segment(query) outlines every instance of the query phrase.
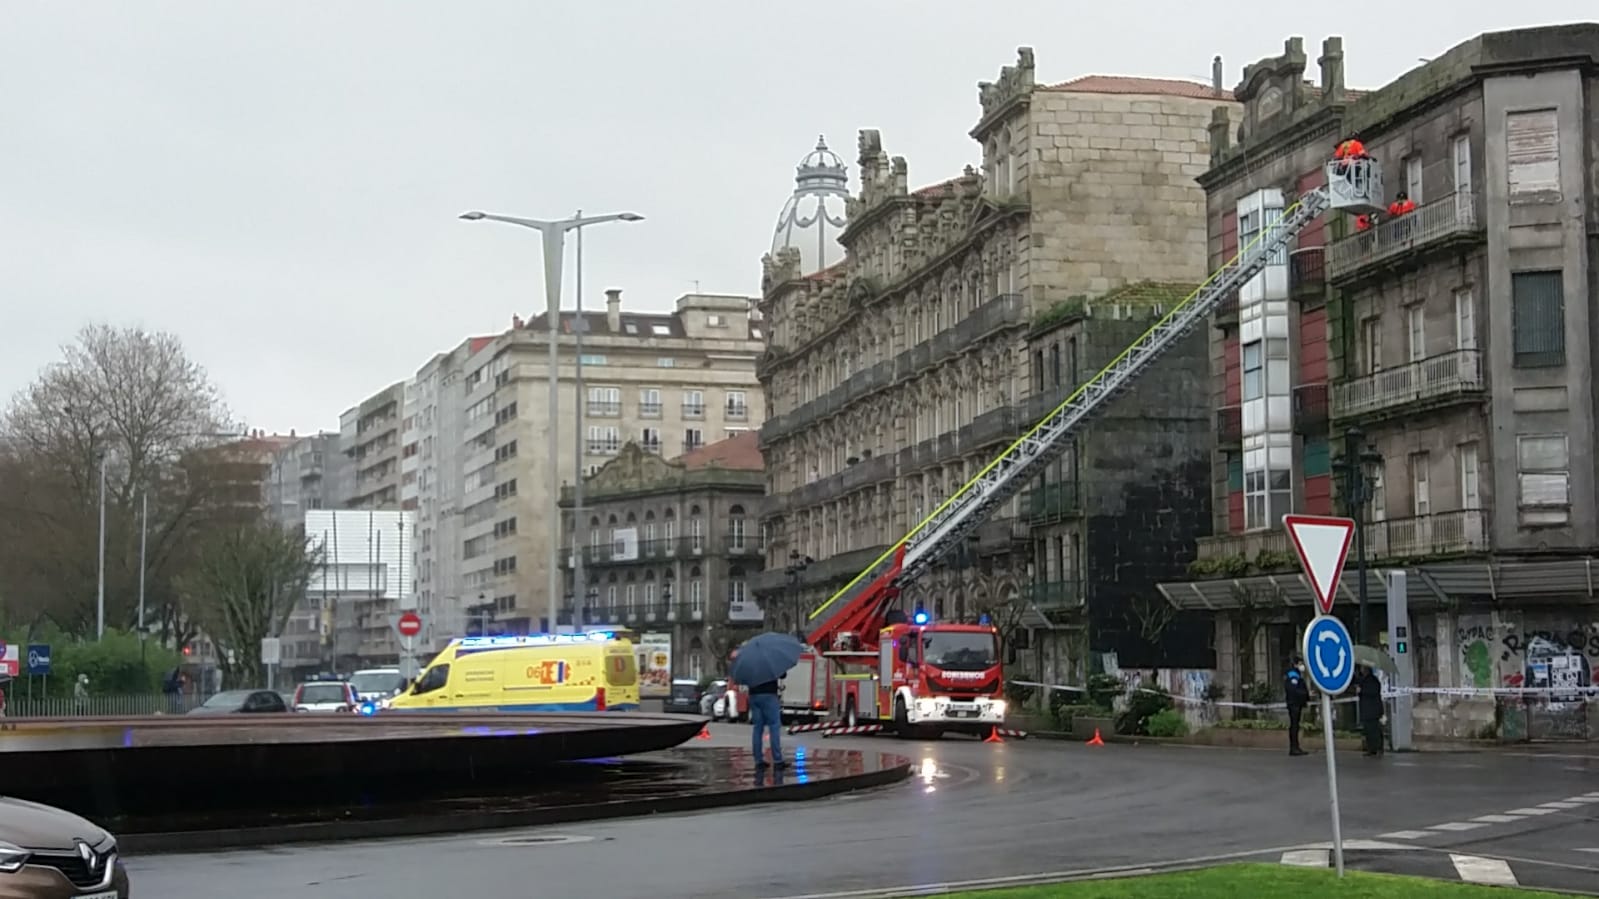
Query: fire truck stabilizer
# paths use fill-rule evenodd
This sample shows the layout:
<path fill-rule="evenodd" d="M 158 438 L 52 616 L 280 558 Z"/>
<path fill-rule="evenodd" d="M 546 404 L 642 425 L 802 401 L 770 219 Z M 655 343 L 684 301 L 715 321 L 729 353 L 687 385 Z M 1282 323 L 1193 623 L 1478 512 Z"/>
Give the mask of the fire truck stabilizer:
<path fill-rule="evenodd" d="M 907 733 L 922 724 L 956 723 L 943 715 L 957 709 L 963 717 L 976 705 L 939 695 L 938 687 L 973 677 L 968 671 L 953 679 L 951 672 L 926 663 L 924 642 L 959 625 L 889 623 L 888 614 L 906 583 L 928 570 L 1065 451 L 1076 428 L 1126 390 L 1158 359 L 1211 314 L 1228 294 L 1238 291 L 1273 264 L 1283 264 L 1291 241 L 1326 210 L 1339 209 L 1355 214 L 1382 211 L 1382 170 L 1374 159 L 1328 161 L 1325 166 L 1326 186 L 1307 192 L 1285 209 L 1223 267 L 974 476 L 827 601 L 811 613 L 810 643 L 836 663 L 829 688 L 831 709 L 849 727 L 864 719 L 892 717 L 896 728 Z M 997 723 L 1004 721 L 1003 682 L 996 651 L 991 681 L 987 670 L 976 674 L 995 697 L 977 712 L 985 724 L 998 708 Z M 961 657 L 970 660 L 970 646 Z"/>

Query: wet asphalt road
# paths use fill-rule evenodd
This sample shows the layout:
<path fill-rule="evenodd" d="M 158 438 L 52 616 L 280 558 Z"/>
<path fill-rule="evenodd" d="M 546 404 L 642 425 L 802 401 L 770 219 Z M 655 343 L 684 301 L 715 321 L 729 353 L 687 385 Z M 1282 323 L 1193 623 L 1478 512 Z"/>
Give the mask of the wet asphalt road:
<path fill-rule="evenodd" d="M 688 815 L 570 825 L 519 833 L 571 835 L 578 841 L 540 845 L 500 846 L 501 833 L 128 859 L 136 894 L 179 897 L 224 892 L 232 899 L 291 896 L 462 899 L 469 897 L 586 896 L 694 899 L 845 895 L 862 890 L 1233 857 L 1276 861 L 1286 848 L 1330 839 L 1323 757 L 1248 750 L 1113 745 L 1102 747 L 1035 741 L 990 745 L 954 738 L 928 744 L 864 738 L 801 741 L 809 746 L 899 749 L 922 764 L 922 772 L 906 784 L 831 799 Z M 1467 845 L 1480 854 L 1495 838 L 1494 824 L 1464 832 L 1430 831 L 1434 826 L 1599 789 L 1599 756 L 1433 752 L 1371 760 L 1352 753 L 1339 756 L 1344 837 L 1367 839 L 1403 829 L 1426 830 L 1433 848 Z M 1599 807 L 1590 806 L 1508 826 L 1505 836 L 1526 852 L 1599 846 Z M 748 729 L 726 726 L 709 745 L 741 743 Z"/>

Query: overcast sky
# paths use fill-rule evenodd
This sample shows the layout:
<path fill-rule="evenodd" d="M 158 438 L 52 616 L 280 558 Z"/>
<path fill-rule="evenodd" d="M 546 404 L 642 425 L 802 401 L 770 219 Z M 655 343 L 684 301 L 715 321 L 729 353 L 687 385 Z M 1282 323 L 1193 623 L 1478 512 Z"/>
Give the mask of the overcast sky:
<path fill-rule="evenodd" d="M 1231 4 L 1228 8 L 1181 2 L 746 0 L 739 2 L 464 0 L 457 2 L 240 0 L 4 0 L 0 31 L 0 393 L 22 388 L 88 320 L 134 323 L 179 334 L 252 428 L 336 429 L 338 413 L 470 335 L 495 333 L 543 307 L 540 254 L 534 232 L 455 218 L 469 208 L 551 219 L 572 212 L 640 211 L 648 221 L 587 231 L 587 297 L 620 286 L 629 308 L 665 309 L 685 291 L 757 293 L 760 260 L 800 159 L 823 132 L 854 172 L 856 129 L 881 128 L 888 153 L 908 157 L 912 185 L 942 180 L 980 157 L 966 133 L 978 116 L 975 82 L 993 79 L 1021 45 L 1035 46 L 1041 83 L 1097 72 L 1208 79 L 1212 55 L 1222 54 L 1230 87 L 1246 62 L 1279 53 L 1287 35 L 1304 36 L 1312 79 L 1322 37 L 1344 35 L 1348 84 L 1372 88 L 1481 31 L 1599 17 L 1593 1 Z"/>

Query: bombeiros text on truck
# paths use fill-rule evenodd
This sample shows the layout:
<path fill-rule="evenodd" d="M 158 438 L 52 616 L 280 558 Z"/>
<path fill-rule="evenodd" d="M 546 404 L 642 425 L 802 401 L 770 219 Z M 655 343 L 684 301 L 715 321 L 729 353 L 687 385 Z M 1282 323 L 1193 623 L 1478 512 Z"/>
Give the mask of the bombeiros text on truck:
<path fill-rule="evenodd" d="M 1286 267 L 1289 245 L 1300 232 L 1330 208 L 1361 216 L 1382 211 L 1384 194 L 1380 164 L 1366 155 L 1341 155 L 1325 164 L 1326 186 L 1308 191 L 1288 205 L 1273 191 L 1263 199 L 1263 230 L 1205 282 L 985 467 L 812 614 L 807 653 L 785 681 L 782 704 L 789 715 L 813 713 L 830 719 L 824 726 L 889 725 L 900 734 L 935 736 L 948 730 L 994 731 L 1006 718 L 1000 635 L 989 623 L 965 624 L 934 621 L 919 607 L 909 620 L 900 605 L 901 588 L 974 533 L 981 524 L 1065 451 L 1076 428 L 1124 391 L 1169 348 L 1208 317 L 1225 298 L 1273 268 Z"/>

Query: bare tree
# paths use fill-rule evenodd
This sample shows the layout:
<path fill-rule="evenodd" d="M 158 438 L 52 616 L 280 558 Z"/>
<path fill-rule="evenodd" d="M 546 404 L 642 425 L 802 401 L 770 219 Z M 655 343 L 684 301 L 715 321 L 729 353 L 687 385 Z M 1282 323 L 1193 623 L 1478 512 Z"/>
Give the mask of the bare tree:
<path fill-rule="evenodd" d="M 1171 603 L 1142 594 L 1131 599 L 1128 605 L 1127 616 L 1141 638 L 1152 646 L 1158 646 L 1160 640 L 1175 617 L 1176 609 Z"/>
<path fill-rule="evenodd" d="M 48 616 L 69 632 L 86 633 L 94 621 L 100 465 L 106 464 L 107 610 L 109 623 L 133 623 L 138 581 L 141 496 L 149 499 L 145 573 L 149 621 L 166 621 L 171 631 L 185 631 L 170 586 L 205 501 L 210 480 L 180 462 L 224 428 L 226 410 L 203 368 L 192 360 L 174 335 L 98 324 L 85 327 L 54 364 L 14 396 L 0 419 L 0 539 L 7 551 L 0 555 L 0 595 L 6 596 L 14 616 L 36 621 Z"/>
<path fill-rule="evenodd" d="M 254 687 L 264 684 L 258 650 L 263 638 L 279 635 L 297 603 L 303 599 L 312 574 L 321 563 L 321 547 L 309 547 L 301 534 L 262 522 L 225 526 L 211 531 L 200 543 L 194 567 L 183 575 L 179 583 L 185 597 L 185 605 L 219 644 L 218 661 L 226 687 Z"/>

